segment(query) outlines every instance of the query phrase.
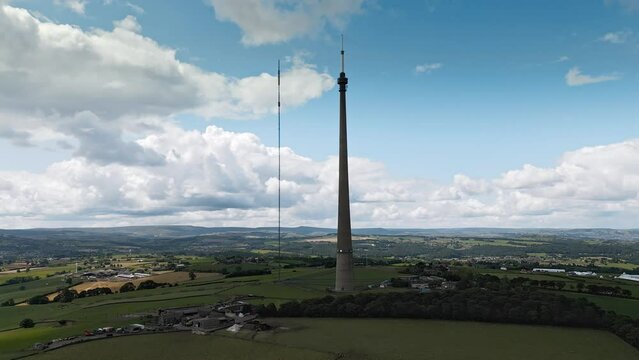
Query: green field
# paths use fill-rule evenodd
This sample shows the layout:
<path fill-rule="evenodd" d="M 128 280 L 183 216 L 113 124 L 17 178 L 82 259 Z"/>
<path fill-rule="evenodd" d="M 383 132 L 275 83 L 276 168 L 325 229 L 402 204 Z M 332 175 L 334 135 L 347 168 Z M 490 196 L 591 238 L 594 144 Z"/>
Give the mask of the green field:
<path fill-rule="evenodd" d="M 203 352 L 215 354 L 220 359 L 247 359 L 252 358 L 279 359 L 299 358 L 310 359 L 335 359 L 338 353 L 347 354 L 350 359 L 385 359 L 389 358 L 420 359 L 468 359 L 471 353 L 474 359 L 523 359 L 541 357 L 548 359 L 636 359 L 637 351 L 612 334 L 593 330 L 421 320 L 341 319 L 287 319 L 281 324 L 292 330 L 258 334 L 250 341 L 254 334 L 229 335 L 225 333 L 204 337 L 182 334 L 145 335 L 80 344 L 39 356 L 35 359 L 80 358 L 88 353 L 95 359 L 150 356 L 158 359 L 190 357 Z M 213 303 L 237 295 L 254 295 L 253 303 L 282 303 L 290 300 L 323 297 L 334 282 L 334 269 L 316 268 L 281 269 L 281 281 L 277 274 L 221 279 L 198 279 L 182 283 L 178 286 L 77 299 L 71 303 L 26 306 L 0 307 L 0 360 L 29 354 L 34 343 L 79 334 L 84 330 L 107 326 L 117 326 L 144 321 L 127 315 L 153 313 L 159 308 Z M 400 267 L 355 267 L 355 280 L 358 288 L 363 289 L 397 275 Z M 605 309 L 638 317 L 638 300 L 585 295 Z M 38 323 L 33 329 L 16 329 L 19 321 L 27 317 L 34 319 Z M 25 291 L 34 292 L 49 288 L 41 279 Z M 554 275 L 532 274 L 531 276 L 558 280 Z M 58 284 L 62 277 L 52 277 L 45 280 Z M 65 326 L 60 326 L 55 320 L 72 320 Z M 572 297 L 585 294 L 561 292 Z M 374 291 L 395 291 L 399 289 L 375 289 Z M 505 271 L 507 277 L 519 275 Z M 513 354 L 524 355 L 529 357 L 517 357 Z"/>
<path fill-rule="evenodd" d="M 44 279 L 47 275 L 51 275 L 57 272 L 70 272 L 75 269 L 75 265 L 66 265 L 64 266 L 59 266 L 34 269 L 28 271 L 14 272 L 10 272 L 0 273 L 0 283 L 4 283 L 5 281 L 16 277 L 33 276 L 33 277 L 38 276 Z"/>
<path fill-rule="evenodd" d="M 124 318 L 127 314 L 154 313 L 160 308 L 214 303 L 234 295 L 255 295 L 254 303 L 262 303 L 269 302 L 280 303 L 295 299 L 313 298 L 327 295 L 326 288 L 334 283 L 334 269 L 314 268 L 300 268 L 296 269 L 282 269 L 281 276 L 282 281 L 278 281 L 278 274 L 233 278 L 217 280 L 201 279 L 185 282 L 176 287 L 161 288 L 77 299 L 67 304 L 54 303 L 43 305 L 0 307 L 0 359 L 27 354 L 34 343 L 47 341 L 56 338 L 82 334 L 83 330 L 107 326 L 119 326 L 139 321 L 133 318 Z M 398 269 L 391 267 L 355 268 L 357 287 L 364 288 L 369 284 L 377 283 L 394 275 Z M 31 329 L 16 329 L 20 320 L 29 317 L 37 322 L 61 320 L 73 320 L 71 324 L 61 327 L 54 323 L 40 323 Z"/>
<path fill-rule="evenodd" d="M 185 333 L 136 336 L 98 341 L 72 346 L 36 356 L 35 360 L 46 360 L 91 358 L 97 360 L 132 358 L 173 359 L 186 358 L 237 359 L 346 359 L 361 360 L 412 359 L 463 360 L 469 359 L 482 360 L 504 359 L 521 360 L 553 359 L 562 360 L 628 360 L 639 359 L 639 352 L 613 335 L 602 331 L 580 329 L 425 320 L 366 319 L 269 319 L 271 323 L 277 324 L 288 329 L 262 333 L 242 332 L 235 334 L 222 332 L 207 336 L 198 336 Z"/>
<path fill-rule="evenodd" d="M 0 303 L 12 298 L 17 303 L 37 295 L 41 295 L 53 292 L 59 288 L 70 286 L 63 280 L 65 279 L 61 276 L 55 276 L 53 277 L 43 278 L 39 280 L 10 285 L 0 286 Z"/>
<path fill-rule="evenodd" d="M 182 333 L 172 334 L 150 335 L 135 336 L 91 342 L 57 350 L 33 357 L 33 359 L 45 360 L 90 358 L 95 360 L 132 359 L 150 358 L 155 359 L 197 359 L 197 358 L 226 360 L 261 359 L 295 359 L 326 360 L 335 359 L 332 354 L 297 348 L 265 343 L 251 342 L 241 339 L 236 339 L 219 336 L 200 336 Z"/>
<path fill-rule="evenodd" d="M 631 299 L 589 294 L 566 292 L 561 292 L 561 294 L 568 297 L 583 298 L 596 304 L 602 308 L 609 311 L 613 311 L 618 314 L 627 315 L 637 319 L 639 319 L 639 299 Z"/>
<path fill-rule="evenodd" d="M 633 297 L 639 298 L 639 282 L 636 282 L 611 278 L 607 277 L 602 279 L 597 277 L 583 277 L 571 276 L 566 274 L 538 273 L 522 273 L 518 271 L 506 271 L 491 269 L 477 269 L 476 271 L 484 274 L 488 274 L 500 277 L 505 277 L 510 279 L 520 277 L 524 277 L 536 280 L 563 281 L 566 283 L 565 290 L 577 291 L 576 284 L 579 282 L 583 282 L 585 286 L 592 284 L 615 287 L 617 286 L 631 291 Z"/>

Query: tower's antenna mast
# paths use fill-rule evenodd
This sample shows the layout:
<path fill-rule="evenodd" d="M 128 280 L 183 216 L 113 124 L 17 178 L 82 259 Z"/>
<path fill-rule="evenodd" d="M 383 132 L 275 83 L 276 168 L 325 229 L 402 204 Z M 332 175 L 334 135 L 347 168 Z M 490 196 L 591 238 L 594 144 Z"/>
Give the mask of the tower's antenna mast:
<path fill-rule="evenodd" d="M 281 113 L 280 90 L 281 86 L 280 79 L 280 61 L 278 58 L 278 91 L 277 95 L 278 99 L 277 101 L 278 109 L 278 281 L 282 280 L 281 279 L 281 136 L 280 125 Z"/>
<path fill-rule="evenodd" d="M 342 33 L 341 38 L 341 72 L 344 73 L 344 38 Z"/>

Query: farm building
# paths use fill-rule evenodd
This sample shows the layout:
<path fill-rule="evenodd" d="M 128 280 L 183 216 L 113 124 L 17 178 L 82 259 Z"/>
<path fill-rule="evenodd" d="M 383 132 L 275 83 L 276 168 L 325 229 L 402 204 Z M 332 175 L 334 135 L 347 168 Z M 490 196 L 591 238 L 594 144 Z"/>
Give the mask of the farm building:
<path fill-rule="evenodd" d="M 623 274 L 617 277 L 618 279 L 634 281 L 639 281 L 639 275 L 635 275 L 623 273 Z"/>
<path fill-rule="evenodd" d="M 565 270 L 563 269 L 542 268 L 541 268 L 535 268 L 531 271 L 535 272 L 539 272 L 556 273 L 565 273 Z"/>
<path fill-rule="evenodd" d="M 204 335 L 219 329 L 230 326 L 233 322 L 229 319 L 225 317 L 208 317 L 204 318 L 193 319 L 192 333 L 197 334 Z"/>
<path fill-rule="evenodd" d="M 569 273 L 576 276 L 597 276 L 597 273 L 590 271 L 573 271 Z"/>
<path fill-rule="evenodd" d="M 208 317 L 215 310 L 210 306 L 202 306 L 198 307 L 192 307 L 172 308 L 162 309 L 158 310 L 158 324 L 164 326 L 169 326 L 186 322 L 193 319 L 198 318 Z"/>

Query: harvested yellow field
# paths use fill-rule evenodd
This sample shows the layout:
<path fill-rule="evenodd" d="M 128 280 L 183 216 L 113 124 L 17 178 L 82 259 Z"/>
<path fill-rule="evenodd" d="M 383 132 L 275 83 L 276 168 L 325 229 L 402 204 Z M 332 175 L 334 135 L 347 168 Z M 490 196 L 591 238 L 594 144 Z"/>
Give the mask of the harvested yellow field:
<path fill-rule="evenodd" d="M 54 301 L 55 297 L 61 292 L 57 291 L 53 293 L 51 293 L 46 295 L 47 299 L 51 302 L 52 301 Z M 18 304 L 19 305 L 28 305 L 25 300 L 25 302 Z"/>
<path fill-rule="evenodd" d="M 142 282 L 148 280 L 152 280 L 158 283 L 178 283 L 188 281 L 190 280 L 188 272 L 164 272 L 166 273 L 157 274 L 143 278 L 131 279 L 122 279 L 106 281 L 92 281 L 81 283 L 69 289 L 79 292 L 97 288 L 109 287 L 113 292 L 118 291 L 123 284 L 130 282 L 137 286 Z M 216 273 L 196 273 L 196 279 L 212 279 L 221 278 L 223 275 Z"/>

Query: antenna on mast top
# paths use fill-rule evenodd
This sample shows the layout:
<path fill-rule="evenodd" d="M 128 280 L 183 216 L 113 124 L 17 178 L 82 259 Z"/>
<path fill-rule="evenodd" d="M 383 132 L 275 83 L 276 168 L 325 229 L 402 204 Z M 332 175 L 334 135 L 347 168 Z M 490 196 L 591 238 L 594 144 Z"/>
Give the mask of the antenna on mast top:
<path fill-rule="evenodd" d="M 280 79 L 280 61 L 278 58 L 277 81 L 277 96 L 278 118 L 278 125 L 277 129 L 278 133 L 278 281 L 282 280 L 281 279 L 281 133 L 280 129 L 281 115 L 281 111 L 280 90 L 281 86 Z"/>
<path fill-rule="evenodd" d="M 344 38 L 342 33 L 341 38 L 341 72 L 344 73 Z"/>

